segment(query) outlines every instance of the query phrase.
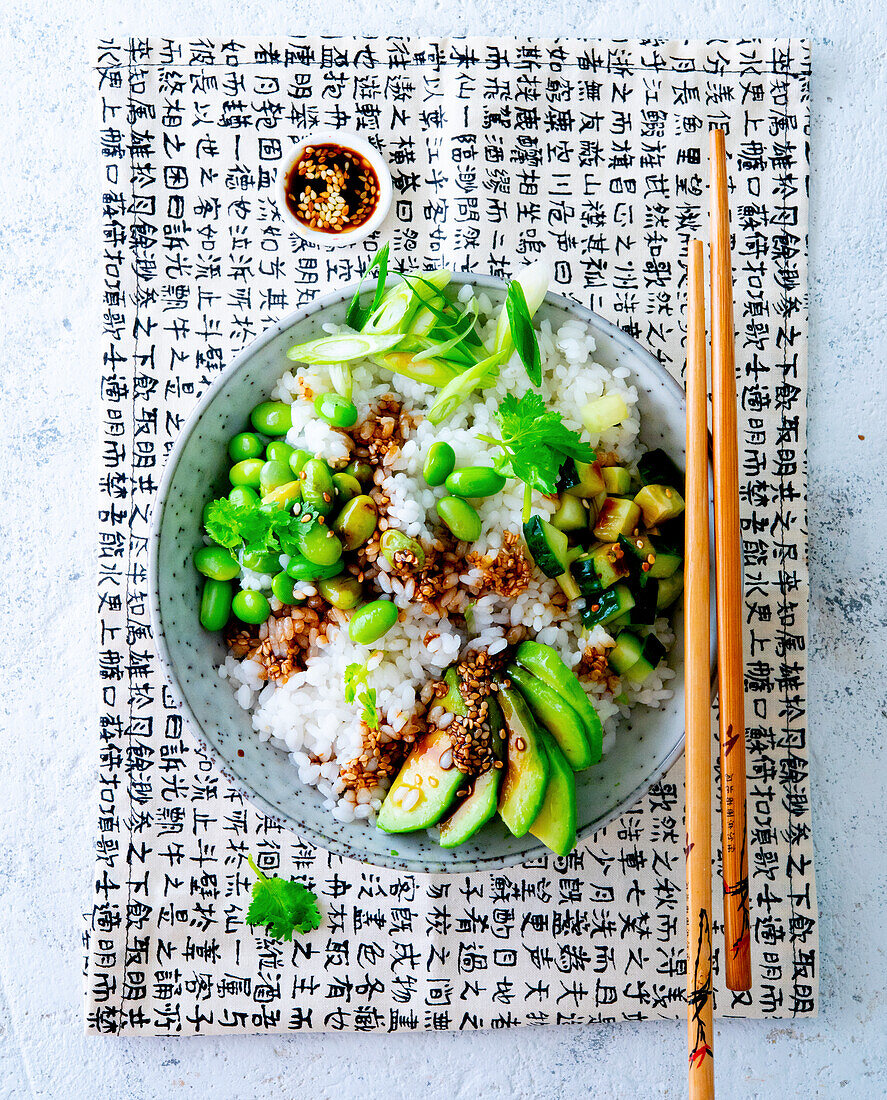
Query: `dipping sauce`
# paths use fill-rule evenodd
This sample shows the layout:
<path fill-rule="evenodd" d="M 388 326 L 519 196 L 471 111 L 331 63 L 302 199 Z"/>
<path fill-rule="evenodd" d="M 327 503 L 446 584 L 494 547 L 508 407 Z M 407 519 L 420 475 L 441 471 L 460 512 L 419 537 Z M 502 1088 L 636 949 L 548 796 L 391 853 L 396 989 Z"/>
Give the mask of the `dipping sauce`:
<path fill-rule="evenodd" d="M 333 234 L 346 233 L 360 226 L 373 216 L 380 199 L 379 180 L 373 167 L 363 155 L 345 146 L 332 143 L 325 143 L 306 147 L 286 176 L 285 196 L 288 209 L 299 222 L 312 230 Z"/>

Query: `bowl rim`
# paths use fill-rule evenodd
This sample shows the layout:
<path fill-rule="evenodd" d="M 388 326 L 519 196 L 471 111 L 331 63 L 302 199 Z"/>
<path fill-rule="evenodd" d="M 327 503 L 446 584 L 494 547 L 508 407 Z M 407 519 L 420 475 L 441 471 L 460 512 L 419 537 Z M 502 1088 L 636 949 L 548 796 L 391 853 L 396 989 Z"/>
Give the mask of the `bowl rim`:
<path fill-rule="evenodd" d="M 154 643 L 168 684 L 193 737 L 197 740 L 229 783 L 260 812 L 325 852 L 369 865 L 413 873 L 446 874 L 490 871 L 529 862 L 548 852 L 541 842 L 529 849 L 503 856 L 476 856 L 430 870 L 422 860 L 369 852 L 364 859 L 346 842 L 320 834 L 310 824 L 290 819 L 234 772 L 209 738 L 180 688 L 161 624 L 158 566 L 160 536 L 170 485 L 188 442 L 217 395 L 242 365 L 294 324 L 352 297 L 359 284 L 355 281 L 315 297 L 310 303 L 286 315 L 240 351 L 207 389 L 193 409 L 167 457 L 151 512 L 148 572 L 149 607 Z M 600 329 L 619 346 L 642 360 L 657 380 L 663 383 L 685 411 L 685 397 L 683 388 L 654 355 L 621 328 L 572 299 L 549 290 L 544 301 L 570 313 Z M 654 773 L 637 784 L 610 812 L 577 830 L 577 843 L 597 833 L 634 806 L 644 794 L 668 773 L 684 751 L 685 731 L 683 727 L 680 736 Z M 496 276 L 455 270 L 452 280 L 502 291 L 507 281 Z M 715 629 L 711 632 L 710 668 L 713 696 L 717 681 Z M 715 612 L 712 600 L 713 627 Z"/>

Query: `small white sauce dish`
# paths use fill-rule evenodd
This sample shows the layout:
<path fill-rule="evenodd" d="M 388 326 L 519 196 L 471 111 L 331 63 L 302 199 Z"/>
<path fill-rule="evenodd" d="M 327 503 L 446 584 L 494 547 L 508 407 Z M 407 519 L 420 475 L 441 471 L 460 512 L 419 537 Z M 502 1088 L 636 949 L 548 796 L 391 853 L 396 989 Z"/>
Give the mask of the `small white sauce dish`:
<path fill-rule="evenodd" d="M 380 228 L 387 216 L 391 205 L 393 190 L 391 174 L 383 157 L 371 144 L 352 131 L 331 129 L 312 131 L 290 148 L 279 167 L 275 187 L 275 196 L 283 218 L 290 227 L 304 240 L 322 247 L 339 247 L 359 242 Z M 355 228 L 332 232 L 313 229 L 295 216 L 288 205 L 286 187 L 290 171 L 308 148 L 317 147 L 328 144 L 337 145 L 360 154 L 372 167 L 378 180 L 379 194 L 375 210 L 367 220 Z"/>

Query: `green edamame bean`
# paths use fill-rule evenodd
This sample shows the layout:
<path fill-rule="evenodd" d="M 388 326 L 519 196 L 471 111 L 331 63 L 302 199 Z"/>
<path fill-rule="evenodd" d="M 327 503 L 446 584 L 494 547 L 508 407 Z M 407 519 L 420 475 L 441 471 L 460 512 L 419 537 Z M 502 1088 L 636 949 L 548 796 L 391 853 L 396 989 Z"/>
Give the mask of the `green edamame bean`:
<path fill-rule="evenodd" d="M 288 464 L 274 461 L 266 461 L 262 467 L 260 474 L 260 489 L 263 496 L 279 486 L 287 483 L 293 479 L 291 470 Z"/>
<path fill-rule="evenodd" d="M 369 495 L 360 495 L 349 501 L 341 510 L 333 523 L 333 528 L 342 540 L 346 550 L 353 550 L 367 542 L 375 531 L 378 519 L 378 515 L 375 503 Z"/>
<path fill-rule="evenodd" d="M 272 553 L 264 553 L 251 551 L 242 553 L 241 560 L 244 568 L 256 573 L 264 575 L 273 575 L 280 570 L 279 555 Z"/>
<path fill-rule="evenodd" d="M 318 583 L 317 587 L 321 596 L 334 607 L 341 610 L 349 610 L 355 607 L 359 601 L 362 591 L 361 584 L 354 575 L 346 575 L 328 579 L 321 579 Z"/>
<path fill-rule="evenodd" d="M 267 401 L 259 404 L 252 411 L 250 418 L 252 424 L 256 431 L 269 436 L 284 436 L 292 426 L 291 407 L 286 403 L 275 401 Z"/>
<path fill-rule="evenodd" d="M 296 452 L 294 448 L 282 440 L 278 439 L 268 443 L 265 453 L 266 460 L 282 463 L 289 466 L 292 455 Z"/>
<path fill-rule="evenodd" d="M 353 476 L 345 472 L 337 472 L 332 475 L 332 480 L 336 489 L 336 500 L 337 504 L 343 504 L 354 498 L 362 493 L 362 488 L 360 482 Z"/>
<path fill-rule="evenodd" d="M 246 459 L 258 458 L 262 455 L 263 447 L 263 442 L 257 435 L 247 432 L 236 434 L 230 441 L 228 447 L 228 453 L 232 463 L 237 463 Z"/>
<path fill-rule="evenodd" d="M 296 581 L 310 581 L 334 577 L 345 570 L 344 562 L 340 559 L 330 566 L 321 566 L 311 562 L 301 555 L 292 555 L 286 567 L 286 573 Z"/>
<path fill-rule="evenodd" d="M 356 644 L 370 645 L 377 641 L 394 626 L 398 619 L 398 610 L 395 604 L 388 600 L 376 600 L 364 605 L 352 615 L 349 625 L 349 636 Z"/>
<path fill-rule="evenodd" d="M 453 470 L 445 480 L 445 485 L 448 492 L 453 495 L 465 498 L 479 498 L 493 495 L 501 490 L 504 486 L 506 481 L 505 477 L 492 467 L 482 466 L 468 466 Z"/>
<path fill-rule="evenodd" d="M 394 566 L 405 560 L 403 557 L 396 556 L 405 554 L 412 555 L 418 568 L 423 569 L 425 562 L 425 553 L 420 543 L 415 539 L 396 529 L 390 528 L 382 534 L 380 541 L 380 550 L 390 565 Z"/>
<path fill-rule="evenodd" d="M 423 475 L 427 483 L 431 486 L 437 486 L 442 485 L 453 470 L 455 465 L 455 454 L 452 447 L 447 442 L 435 442 L 429 449 L 423 468 Z"/>
<path fill-rule="evenodd" d="M 457 540 L 469 542 L 473 541 L 481 534 L 482 522 L 477 512 L 468 502 L 456 496 L 446 496 L 436 503 L 436 510 L 440 518 Z"/>
<path fill-rule="evenodd" d="M 240 565 L 229 551 L 219 546 L 206 546 L 197 550 L 194 555 L 194 564 L 198 571 L 205 576 L 217 581 L 230 581 L 240 574 Z"/>
<path fill-rule="evenodd" d="M 345 428 L 352 427 L 357 421 L 357 410 L 355 404 L 338 393 L 323 393 L 317 395 L 314 400 L 314 408 L 318 415 L 334 427 Z"/>
<path fill-rule="evenodd" d="M 310 453 L 303 449 L 295 449 L 289 458 L 289 464 L 294 476 L 298 477 L 307 462 L 311 457 Z"/>
<path fill-rule="evenodd" d="M 258 625 L 264 622 L 271 613 L 270 604 L 267 598 L 260 592 L 252 590 L 240 590 L 233 597 L 231 608 L 236 617 L 247 624 Z"/>
<path fill-rule="evenodd" d="M 322 459 L 314 458 L 306 462 L 299 476 L 302 482 L 302 498 L 304 503 L 317 510 L 320 514 L 325 516 L 333 509 L 335 488 L 330 468 Z"/>
<path fill-rule="evenodd" d="M 230 615 L 232 604 L 232 587 L 230 582 L 212 579 L 207 579 L 204 584 L 201 600 L 199 617 L 202 626 L 209 631 L 217 631 L 223 629 L 227 623 Z"/>
<path fill-rule="evenodd" d="M 343 545 L 337 535 L 324 524 L 312 523 L 300 527 L 297 539 L 300 552 L 308 561 L 321 566 L 331 566 L 341 558 L 343 551 Z"/>
<path fill-rule="evenodd" d="M 237 485 L 231 491 L 228 496 L 228 500 L 237 507 L 252 507 L 259 502 L 258 494 L 251 488 L 246 485 Z"/>
<path fill-rule="evenodd" d="M 364 487 L 371 484 L 373 480 L 373 468 L 369 463 L 359 460 L 354 460 L 346 466 L 345 472 L 356 478 L 360 484 Z"/>
<path fill-rule="evenodd" d="M 294 601 L 294 580 L 284 570 L 273 577 L 271 588 L 273 595 L 283 604 L 292 605 Z"/>
<path fill-rule="evenodd" d="M 264 465 L 261 459 L 245 459 L 230 468 L 229 477 L 233 486 L 246 486 L 254 488 L 260 486 L 261 472 Z"/>

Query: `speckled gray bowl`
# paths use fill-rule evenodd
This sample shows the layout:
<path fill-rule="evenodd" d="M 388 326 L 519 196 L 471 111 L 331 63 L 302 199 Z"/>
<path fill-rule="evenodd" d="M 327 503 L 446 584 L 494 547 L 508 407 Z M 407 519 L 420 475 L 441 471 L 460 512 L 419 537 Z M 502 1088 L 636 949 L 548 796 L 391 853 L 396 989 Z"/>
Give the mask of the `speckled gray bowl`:
<path fill-rule="evenodd" d="M 220 637 L 205 633 L 198 621 L 200 579 L 190 560 L 201 542 L 201 514 L 204 504 L 226 488 L 228 438 L 245 427 L 250 409 L 267 395 L 288 364 L 284 353 L 291 344 L 320 335 L 322 322 L 342 322 L 354 287 L 322 297 L 268 330 L 235 360 L 200 401 L 169 457 L 154 508 L 150 558 L 151 611 L 156 641 L 164 667 L 192 731 L 232 784 L 265 813 L 282 822 L 306 840 L 337 854 L 373 864 L 419 872 L 462 872 L 499 867 L 524 861 L 544 851 L 534 837 L 513 838 L 498 820 L 484 828 L 474 841 L 450 852 L 439 848 L 424 832 L 392 837 L 362 823 L 340 824 L 323 808 L 316 790 L 303 787 L 286 755 L 260 742 L 252 732 L 249 717 L 236 703 L 230 688 L 216 673 L 225 651 Z M 678 615 L 672 664 L 676 669 L 674 701 L 661 711 L 638 707 L 620 730 L 615 747 L 601 764 L 577 776 L 580 836 L 589 836 L 636 802 L 681 754 L 684 740 L 683 715 L 682 624 Z M 641 438 L 648 447 L 662 446 L 679 461 L 684 453 L 685 414 L 682 389 L 650 354 L 617 327 L 570 301 L 550 294 L 540 313 L 558 324 L 569 314 L 589 324 L 598 340 L 597 359 L 609 368 L 628 366 L 640 393 Z M 494 299 L 503 297 L 503 283 L 491 277 L 472 276 Z"/>

